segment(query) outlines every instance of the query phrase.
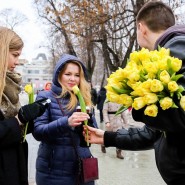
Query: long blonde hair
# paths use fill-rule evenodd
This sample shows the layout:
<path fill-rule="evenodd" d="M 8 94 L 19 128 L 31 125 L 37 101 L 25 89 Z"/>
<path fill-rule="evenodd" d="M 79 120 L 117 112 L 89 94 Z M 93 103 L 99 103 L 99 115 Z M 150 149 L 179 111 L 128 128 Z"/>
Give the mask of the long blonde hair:
<path fill-rule="evenodd" d="M 24 45 L 22 39 L 13 31 L 5 27 L 0 27 L 0 75 L 1 79 L 0 88 L 0 101 L 1 103 L 3 91 L 6 84 L 5 83 L 6 72 L 7 70 L 9 58 L 9 52 L 12 51 L 16 51 L 22 49 Z"/>
<path fill-rule="evenodd" d="M 86 80 L 84 76 L 84 72 L 80 63 L 76 61 L 68 61 L 61 70 L 58 77 L 58 81 L 60 84 L 62 88 L 62 91 L 60 97 L 65 97 L 68 92 L 70 95 L 70 101 L 68 103 L 66 108 L 69 110 L 73 110 L 76 106 L 78 102 L 78 100 L 75 94 L 67 89 L 61 82 L 60 80 L 69 63 L 77 64 L 80 70 L 80 79 L 79 88 L 86 104 L 86 106 L 89 106 L 89 108 L 92 104 L 91 99 L 90 86 L 88 82 Z"/>

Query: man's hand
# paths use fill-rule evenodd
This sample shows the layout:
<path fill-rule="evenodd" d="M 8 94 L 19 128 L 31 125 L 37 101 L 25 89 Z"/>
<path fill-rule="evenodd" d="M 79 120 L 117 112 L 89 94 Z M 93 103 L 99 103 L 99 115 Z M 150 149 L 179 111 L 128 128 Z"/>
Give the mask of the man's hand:
<path fill-rule="evenodd" d="M 95 128 L 88 126 L 84 126 L 84 129 L 83 134 L 85 138 L 86 142 L 93 144 L 104 144 L 104 132 L 106 132 L 100 129 Z M 86 130 L 88 130 L 88 135 L 87 137 Z"/>

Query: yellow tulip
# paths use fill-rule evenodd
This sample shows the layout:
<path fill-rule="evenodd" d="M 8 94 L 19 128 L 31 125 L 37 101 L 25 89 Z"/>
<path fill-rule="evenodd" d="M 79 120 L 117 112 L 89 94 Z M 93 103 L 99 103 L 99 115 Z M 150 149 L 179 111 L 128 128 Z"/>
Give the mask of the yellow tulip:
<path fill-rule="evenodd" d="M 168 68 L 167 62 L 167 58 L 165 58 L 167 57 L 163 58 L 159 61 L 158 62 L 158 69 L 161 70 L 167 70 Z"/>
<path fill-rule="evenodd" d="M 80 105 L 81 109 L 81 111 L 86 113 L 87 112 L 86 109 L 86 105 L 83 97 L 77 85 L 76 85 L 72 88 L 73 92 L 77 95 Z M 85 124 L 87 124 L 87 121 L 85 121 Z"/>
<path fill-rule="evenodd" d="M 131 53 L 130 56 L 130 61 L 135 61 L 137 63 L 140 61 L 138 56 L 138 52 L 136 51 L 135 51 Z"/>
<path fill-rule="evenodd" d="M 28 95 L 29 100 L 29 104 L 33 103 L 34 101 L 34 93 L 33 84 L 32 83 L 30 84 L 25 85 L 24 89 L 25 91 Z M 23 142 L 25 142 L 27 131 L 28 126 L 29 122 L 27 122 L 25 128 L 24 129 Z"/>
<path fill-rule="evenodd" d="M 158 67 L 157 63 L 149 61 L 145 62 L 147 63 L 143 63 L 146 65 L 143 66 L 144 68 L 148 73 L 155 74 L 158 72 Z"/>
<path fill-rule="evenodd" d="M 170 49 L 167 49 L 162 47 L 159 51 L 157 51 L 159 56 L 162 58 L 164 58 L 164 56 L 170 56 Z"/>
<path fill-rule="evenodd" d="M 160 77 L 159 77 L 161 81 L 162 82 L 167 84 L 170 80 L 170 76 L 168 72 L 165 70 L 164 70 L 160 73 Z"/>
<path fill-rule="evenodd" d="M 139 80 L 140 78 L 139 71 L 134 71 L 130 73 L 128 77 L 128 78 L 131 82 L 135 82 Z"/>
<path fill-rule="evenodd" d="M 148 80 L 142 83 L 136 83 L 134 87 L 133 85 L 134 92 L 133 90 L 130 94 L 133 96 L 142 96 L 147 95 L 145 94 L 152 92 L 150 91 L 150 87 L 151 85 L 150 80 Z"/>
<path fill-rule="evenodd" d="M 106 95 L 107 99 L 111 102 L 116 102 L 114 103 L 119 102 L 119 95 L 115 93 L 110 92 L 108 91 Z"/>
<path fill-rule="evenodd" d="M 154 93 L 147 93 L 146 95 L 145 93 L 144 100 L 147 105 L 156 103 L 158 100 L 158 98 L 156 94 Z"/>
<path fill-rule="evenodd" d="M 185 96 L 182 96 L 180 100 L 180 104 L 181 108 L 185 111 Z"/>
<path fill-rule="evenodd" d="M 156 74 L 154 73 L 149 73 L 146 75 L 148 79 L 155 79 L 156 78 Z"/>
<path fill-rule="evenodd" d="M 150 93 L 150 90 L 145 88 L 141 88 L 139 87 L 137 88 L 129 94 L 133 95 L 131 96 L 137 96 L 135 97 L 140 96 L 142 96 L 140 97 L 147 95 L 145 94 Z"/>
<path fill-rule="evenodd" d="M 152 80 L 151 79 L 147 79 L 149 80 L 143 82 L 140 86 L 142 88 L 150 90 Z"/>
<path fill-rule="evenodd" d="M 151 90 L 153 92 L 159 92 L 163 90 L 164 88 L 162 82 L 156 79 L 153 79 L 151 83 L 150 91 Z"/>
<path fill-rule="evenodd" d="M 81 110 L 82 112 L 87 113 L 86 106 L 84 99 L 77 85 L 75 85 L 72 89 L 75 95 L 76 93 L 77 96 L 80 104 Z M 84 124 L 87 126 L 88 121 L 86 120 L 85 119 Z M 86 132 L 87 138 L 88 136 L 88 129 Z M 87 141 L 87 146 L 89 146 L 89 144 Z"/>
<path fill-rule="evenodd" d="M 133 102 L 132 97 L 126 94 L 121 94 L 119 100 L 119 104 L 122 104 L 126 107 L 130 107 L 131 106 Z"/>
<path fill-rule="evenodd" d="M 148 49 L 144 48 L 142 48 L 141 51 L 138 52 L 138 56 L 140 61 L 143 61 L 148 59 L 150 55 L 150 53 Z"/>
<path fill-rule="evenodd" d="M 173 58 L 171 61 L 171 65 L 172 69 L 174 72 L 178 72 L 181 68 L 182 66 L 182 60 L 180 60 L 177 58 Z"/>
<path fill-rule="evenodd" d="M 163 110 L 170 109 L 168 108 L 172 107 L 173 103 L 173 100 L 171 98 L 167 97 L 166 97 L 160 100 L 160 106 Z"/>
<path fill-rule="evenodd" d="M 158 113 L 158 107 L 154 104 L 150 105 L 148 105 L 145 110 L 144 113 L 144 114 L 152 117 L 156 117 Z"/>
<path fill-rule="evenodd" d="M 28 85 L 25 85 L 24 89 L 27 94 L 29 94 L 33 93 L 33 88 L 31 84 L 26 84 Z"/>
<path fill-rule="evenodd" d="M 142 108 L 146 105 L 143 97 L 137 97 L 139 98 L 135 98 L 133 104 L 132 102 L 132 107 L 136 110 L 138 110 Z"/>
<path fill-rule="evenodd" d="M 178 84 L 174 81 L 170 81 L 168 84 L 168 88 L 170 92 L 174 92 L 178 90 L 179 88 Z"/>

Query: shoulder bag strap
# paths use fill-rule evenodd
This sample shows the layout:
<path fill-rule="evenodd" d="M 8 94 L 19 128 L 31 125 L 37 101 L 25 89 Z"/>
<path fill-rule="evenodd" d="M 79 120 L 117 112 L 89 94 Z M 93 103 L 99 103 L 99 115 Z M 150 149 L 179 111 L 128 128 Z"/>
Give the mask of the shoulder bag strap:
<path fill-rule="evenodd" d="M 74 146 L 75 153 L 78 159 L 78 169 L 77 180 L 77 184 L 79 184 L 79 177 L 81 173 L 82 169 L 81 168 L 81 159 L 79 155 L 77 150 L 77 146 L 75 144 L 73 136 L 71 132 L 70 133 L 70 134 L 72 142 L 73 148 Z M 57 103 L 58 102 L 60 109 L 63 114 L 64 115 L 65 115 L 61 104 L 59 100 L 56 98 Z"/>

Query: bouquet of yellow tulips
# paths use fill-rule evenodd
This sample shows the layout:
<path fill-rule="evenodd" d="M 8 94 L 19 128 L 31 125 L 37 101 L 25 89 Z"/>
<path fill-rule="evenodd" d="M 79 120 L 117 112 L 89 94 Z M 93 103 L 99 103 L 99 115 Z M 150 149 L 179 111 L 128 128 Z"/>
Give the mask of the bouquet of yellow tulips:
<path fill-rule="evenodd" d="M 108 83 L 106 87 L 107 91 L 107 100 L 111 102 L 115 102 L 123 105 L 117 112 L 117 115 L 129 107 L 131 107 L 137 110 L 145 107 L 144 114 L 149 116 L 156 117 L 158 113 L 158 105 L 164 110 L 171 108 L 178 108 L 173 99 L 180 101 L 180 105 L 183 110 L 185 110 L 185 96 L 182 95 L 184 88 L 176 82 L 184 75 L 176 73 L 181 69 L 182 61 L 177 58 L 170 56 L 170 50 L 163 48 L 159 48 L 159 50 L 150 51 L 147 49 L 142 48 L 140 51 L 135 51 L 131 54 L 126 66 L 124 69 L 120 68 L 116 71 L 112 73 L 108 79 L 107 78 Z"/>

